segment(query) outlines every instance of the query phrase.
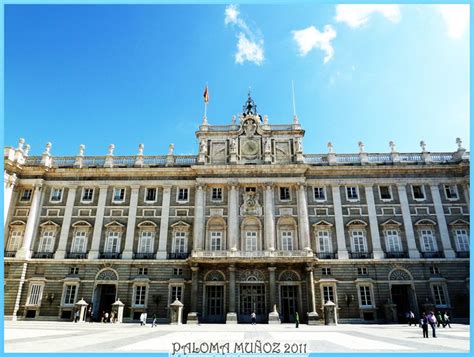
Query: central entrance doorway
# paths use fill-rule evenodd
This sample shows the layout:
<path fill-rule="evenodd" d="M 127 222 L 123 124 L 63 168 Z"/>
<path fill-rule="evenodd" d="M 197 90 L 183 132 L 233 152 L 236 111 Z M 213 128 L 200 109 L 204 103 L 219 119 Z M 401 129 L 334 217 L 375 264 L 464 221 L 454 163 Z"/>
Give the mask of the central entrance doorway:
<path fill-rule="evenodd" d="M 252 312 L 255 312 L 257 322 L 265 322 L 267 317 L 266 318 L 265 303 L 265 288 L 264 284 L 256 283 L 250 284 L 240 284 L 240 298 L 239 321 L 249 323 L 251 322 L 251 316 Z"/>
<path fill-rule="evenodd" d="M 397 305 L 397 315 L 399 323 L 408 323 L 407 319 L 405 315 L 410 310 L 415 313 L 415 311 L 411 305 L 411 295 L 412 293 L 411 286 L 406 284 L 395 284 L 391 286 L 391 294 L 393 303 Z"/>
<path fill-rule="evenodd" d="M 297 310 L 298 292 L 298 286 L 294 285 L 281 285 L 280 288 L 281 313 L 280 317 L 283 323 L 293 323 L 295 320 L 295 314 Z"/>
<path fill-rule="evenodd" d="M 116 300 L 116 284 L 98 284 L 94 290 L 93 307 L 93 312 L 95 321 L 100 321 L 103 313 L 108 312 L 109 316 L 112 309 L 112 305 Z"/>
<path fill-rule="evenodd" d="M 225 322 L 224 305 L 224 285 L 206 285 L 206 314 L 205 316 L 206 322 L 215 323 L 220 323 Z"/>

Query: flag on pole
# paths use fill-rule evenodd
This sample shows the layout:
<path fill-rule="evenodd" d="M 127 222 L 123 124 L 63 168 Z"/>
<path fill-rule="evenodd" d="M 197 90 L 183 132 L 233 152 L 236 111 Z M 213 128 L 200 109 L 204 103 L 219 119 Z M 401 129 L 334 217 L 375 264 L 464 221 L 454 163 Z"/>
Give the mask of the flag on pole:
<path fill-rule="evenodd" d="M 204 99 L 204 102 L 207 104 L 209 100 L 208 86 L 206 84 L 205 90 L 203 95 Z"/>

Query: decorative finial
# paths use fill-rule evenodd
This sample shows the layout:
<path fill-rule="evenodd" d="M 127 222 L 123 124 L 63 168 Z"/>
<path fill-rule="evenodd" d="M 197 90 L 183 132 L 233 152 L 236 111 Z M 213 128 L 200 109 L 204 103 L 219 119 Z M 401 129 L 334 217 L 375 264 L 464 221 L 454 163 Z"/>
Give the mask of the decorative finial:
<path fill-rule="evenodd" d="M 25 142 L 25 139 L 24 138 L 20 138 L 18 142 L 18 150 L 23 150 L 23 146 Z"/>
<path fill-rule="evenodd" d="M 267 125 L 268 123 L 268 115 L 265 115 L 264 118 L 264 125 Z"/>
<path fill-rule="evenodd" d="M 364 153 L 364 150 L 365 146 L 363 142 L 361 141 L 359 141 L 358 144 L 359 148 L 359 152 L 362 153 Z"/>
<path fill-rule="evenodd" d="M 24 150 L 24 154 L 23 152 L 24 157 L 27 157 L 29 153 L 30 149 L 30 145 L 28 144 L 26 144 Z"/>
<path fill-rule="evenodd" d="M 113 156 L 113 152 L 115 148 L 115 145 L 114 144 L 110 144 L 108 147 L 108 156 Z"/>
<path fill-rule="evenodd" d="M 458 150 L 463 150 L 464 148 L 462 146 L 462 142 L 461 138 L 457 137 L 459 138 L 456 138 L 456 143 L 458 146 Z"/>
<path fill-rule="evenodd" d="M 420 146 L 422 150 L 422 152 L 426 152 L 426 144 L 423 140 L 421 141 L 420 142 Z"/>
<path fill-rule="evenodd" d="M 332 143 L 333 142 L 328 142 L 327 145 L 328 149 L 328 153 L 334 153 L 334 147 Z"/>
<path fill-rule="evenodd" d="M 232 125 L 236 125 L 236 117 L 234 114 L 232 117 Z"/>
<path fill-rule="evenodd" d="M 389 145 L 391 149 L 391 152 L 396 152 L 396 146 L 395 142 L 391 141 L 390 140 Z"/>
<path fill-rule="evenodd" d="M 143 145 L 142 143 L 138 145 L 138 155 L 141 156 L 143 155 L 144 147 L 144 143 Z"/>
<path fill-rule="evenodd" d="M 250 88 L 249 86 L 248 98 L 246 102 L 243 107 L 243 114 L 246 115 L 257 115 L 257 106 L 252 98 L 251 99 L 250 92 Z"/>
<path fill-rule="evenodd" d="M 84 144 L 80 144 L 79 149 L 78 156 L 82 156 L 80 157 L 84 156 L 85 146 Z"/>
<path fill-rule="evenodd" d="M 206 114 L 205 116 L 204 114 L 202 124 L 204 126 L 208 125 L 207 118 Z"/>
<path fill-rule="evenodd" d="M 168 155 L 173 155 L 174 149 L 174 144 L 170 144 L 169 146 Z"/>
<path fill-rule="evenodd" d="M 43 155 L 48 155 L 49 157 L 50 153 L 50 150 L 52 146 L 51 142 L 48 142 L 45 147 L 45 152 L 44 150 Z"/>

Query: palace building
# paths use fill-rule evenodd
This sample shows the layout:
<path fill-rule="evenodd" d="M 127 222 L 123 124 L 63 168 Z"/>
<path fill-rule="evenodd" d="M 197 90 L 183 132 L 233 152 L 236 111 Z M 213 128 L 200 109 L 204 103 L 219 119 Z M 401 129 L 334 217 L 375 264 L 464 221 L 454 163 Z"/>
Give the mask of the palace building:
<path fill-rule="evenodd" d="M 422 141 L 420 153 L 400 153 L 391 141 L 389 153 L 366 153 L 362 142 L 356 154 L 337 154 L 330 142 L 326 154 L 306 154 L 303 149 L 304 132 L 296 115 L 290 125 L 275 125 L 259 114 L 250 94 L 241 114 L 228 125 L 209 125 L 205 117 L 196 134 L 198 155 L 175 155 L 171 144 L 167 155 L 146 156 L 141 143 L 135 156 L 114 156 L 114 145 L 110 145 L 107 156 L 85 156 L 83 144 L 75 157 L 52 157 L 50 142 L 41 156 L 29 156 L 29 147 L 22 138 L 17 147 L 6 147 L 4 153 L 4 264 L 5 268 L 4 305 L 6 318 L 72 320 L 76 302 L 83 299 L 92 306 L 96 318 L 118 300 L 124 303 L 124 321 L 136 321 L 143 310 L 165 322 L 170 320 L 170 304 L 177 299 L 184 304 L 184 318 L 189 323 L 201 322 L 238 323 L 249 322 L 251 313 L 256 312 L 258 322 L 268 322 L 275 307 L 282 322 L 292 322 L 297 311 L 302 322 L 321 323 L 324 305 L 329 301 L 335 303 L 338 322 L 403 322 L 407 311 L 449 310 L 454 318 L 467 320 L 469 300 L 469 154 L 457 138 L 458 150 L 451 152 L 429 152 Z"/>

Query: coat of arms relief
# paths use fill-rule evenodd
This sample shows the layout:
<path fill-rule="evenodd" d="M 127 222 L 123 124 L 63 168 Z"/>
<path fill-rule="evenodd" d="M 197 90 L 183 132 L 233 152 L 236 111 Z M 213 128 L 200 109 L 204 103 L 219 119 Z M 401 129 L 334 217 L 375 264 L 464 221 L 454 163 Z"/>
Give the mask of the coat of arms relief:
<path fill-rule="evenodd" d="M 254 192 L 245 192 L 243 195 L 243 203 L 241 207 L 240 208 L 240 214 L 243 216 L 261 216 L 262 214 L 262 208 L 259 202 L 259 197 L 258 193 Z"/>

